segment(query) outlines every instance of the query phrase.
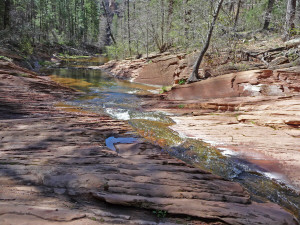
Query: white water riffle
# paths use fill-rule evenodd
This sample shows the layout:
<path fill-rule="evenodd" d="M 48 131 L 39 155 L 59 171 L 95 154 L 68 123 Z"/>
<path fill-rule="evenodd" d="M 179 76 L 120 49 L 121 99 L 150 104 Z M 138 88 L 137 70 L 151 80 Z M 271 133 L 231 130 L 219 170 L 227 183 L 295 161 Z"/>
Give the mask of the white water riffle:
<path fill-rule="evenodd" d="M 116 108 L 105 108 L 106 113 L 110 115 L 114 118 L 120 120 L 130 120 L 129 110 Z"/>
<path fill-rule="evenodd" d="M 134 119 L 141 120 L 156 121 L 164 123 L 172 123 L 172 120 L 165 116 L 164 114 L 155 112 L 141 112 L 137 111 L 134 109 L 125 109 L 113 107 L 108 107 L 104 105 L 103 107 L 105 110 L 105 112 L 114 118 L 120 120 L 130 120 Z"/>

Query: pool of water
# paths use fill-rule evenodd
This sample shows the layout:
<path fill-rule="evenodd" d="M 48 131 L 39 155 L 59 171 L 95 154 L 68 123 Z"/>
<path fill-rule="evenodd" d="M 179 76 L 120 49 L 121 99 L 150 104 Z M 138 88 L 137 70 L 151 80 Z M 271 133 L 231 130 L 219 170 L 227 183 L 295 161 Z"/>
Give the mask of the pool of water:
<path fill-rule="evenodd" d="M 79 110 L 106 113 L 113 118 L 127 121 L 135 130 L 138 135 L 153 143 L 160 145 L 166 151 L 172 155 L 185 161 L 197 167 L 208 170 L 227 179 L 241 183 L 252 194 L 252 198 L 258 201 L 266 201 L 266 199 L 280 204 L 292 212 L 299 218 L 300 212 L 300 195 L 279 180 L 273 179 L 269 172 L 235 155 L 231 155 L 214 148 L 203 142 L 183 137 L 169 128 L 174 122 L 164 112 L 146 112 L 142 110 L 141 105 L 142 101 L 139 95 L 159 92 L 161 88 L 141 84 L 137 84 L 122 80 L 118 80 L 99 70 L 85 69 L 80 66 L 95 65 L 104 62 L 99 59 L 91 59 L 90 65 L 87 59 L 83 61 L 67 62 L 59 68 L 54 68 L 48 71 L 52 79 L 64 85 L 80 90 L 83 94 L 78 98 L 62 103 L 66 108 L 70 107 Z M 111 149 L 117 151 L 113 144 L 122 143 L 133 143 L 138 140 L 134 137 L 109 137 L 106 141 L 106 145 Z"/>
<path fill-rule="evenodd" d="M 117 152 L 117 149 L 115 148 L 115 144 L 130 144 L 138 142 L 139 139 L 138 138 L 128 137 L 116 137 L 112 136 L 110 137 L 109 137 L 105 140 L 106 146 L 112 150 Z"/>

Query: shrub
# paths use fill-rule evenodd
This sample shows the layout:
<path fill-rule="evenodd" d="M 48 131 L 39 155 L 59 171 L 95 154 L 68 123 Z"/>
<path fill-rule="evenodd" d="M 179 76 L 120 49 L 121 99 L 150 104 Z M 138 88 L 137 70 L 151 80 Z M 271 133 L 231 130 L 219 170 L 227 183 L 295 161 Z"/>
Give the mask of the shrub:
<path fill-rule="evenodd" d="M 33 46 L 31 44 L 30 40 L 27 38 L 23 38 L 20 43 L 20 48 L 23 53 L 27 55 L 32 55 L 32 54 L 34 50 Z"/>

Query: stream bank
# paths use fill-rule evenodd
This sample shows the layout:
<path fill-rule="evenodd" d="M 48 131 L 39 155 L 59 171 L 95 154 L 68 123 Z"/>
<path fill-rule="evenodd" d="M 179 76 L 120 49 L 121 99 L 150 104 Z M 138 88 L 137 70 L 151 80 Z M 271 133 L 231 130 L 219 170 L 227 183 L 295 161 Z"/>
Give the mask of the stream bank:
<path fill-rule="evenodd" d="M 202 81 L 191 84 L 179 85 L 180 81 L 186 79 L 191 70 L 193 55 L 174 55 L 165 53 L 151 56 L 150 57 L 151 62 L 147 63 L 146 59 L 142 59 L 130 61 L 126 60 L 118 62 L 112 61 L 100 67 L 111 72 L 116 76 L 137 82 L 141 81 L 148 84 L 175 85 L 167 92 L 159 96 L 144 96 L 143 108 L 150 111 L 156 110 L 174 114 L 173 119 L 179 123 L 170 127 L 188 137 L 197 138 L 212 144 L 217 147 L 233 154 L 240 154 L 252 161 L 257 161 L 265 172 L 274 178 L 278 177 L 298 191 L 300 190 L 299 170 L 300 166 L 299 144 L 300 108 L 299 94 L 300 80 L 300 67 L 295 67 L 272 70 L 254 70 L 239 72 L 225 71 L 225 75 L 214 76 Z M 272 161 L 278 165 L 276 169 L 270 165 Z M 254 154 L 258 157 L 248 157 Z M 187 116 L 177 116 L 183 114 Z"/>
<path fill-rule="evenodd" d="M 75 94 L 74 90 L 60 86 L 47 78 L 25 73 L 15 73 L 14 65 L 1 62 L 0 88 L 1 94 L 1 161 L 0 165 L 1 179 L 1 224 L 18 224 L 28 221 L 38 224 L 104 224 L 176 224 L 180 223 L 209 224 L 254 224 L 259 222 L 266 224 L 298 224 L 294 217 L 274 203 L 258 203 L 251 200 L 248 193 L 238 184 L 189 165 L 167 154 L 158 146 L 145 141 L 128 144 L 114 144 L 118 152 L 111 151 L 104 142 L 111 137 L 125 137 L 137 135 L 127 123 L 112 119 L 102 113 L 87 112 L 78 107 L 63 105 L 58 101 L 69 99 Z M 167 213 L 166 218 L 159 218 L 153 211 Z"/>
<path fill-rule="evenodd" d="M 300 71 L 299 67 L 284 68 L 272 70 L 268 69 L 237 72 L 227 71 L 225 75 L 214 76 L 200 82 L 192 84 L 178 85 L 181 79 L 186 79 L 192 64 L 190 56 L 183 54 L 175 55 L 165 54 L 151 56 L 150 62 L 145 59 L 116 61 L 112 61 L 100 67 L 118 77 L 149 84 L 174 85 L 171 90 L 161 95 L 147 95 L 141 96 L 143 109 L 150 111 L 161 111 L 172 114 L 171 118 L 175 121 L 176 125 L 168 124 L 164 125 L 179 133 L 185 139 L 195 139 L 205 142 L 207 146 L 217 149 L 216 152 L 228 158 L 231 163 L 227 162 L 225 168 L 232 168 L 227 171 L 222 168 L 223 162 L 209 158 L 209 163 L 205 166 L 209 153 L 203 153 L 203 147 L 191 147 L 198 144 L 183 144 L 181 148 L 176 148 L 174 155 L 179 158 L 209 170 L 228 179 L 232 179 L 241 183 L 253 193 L 267 198 L 283 205 L 298 205 L 292 210 L 299 215 L 299 196 L 300 185 L 299 180 L 300 156 L 299 150 L 300 100 L 299 95 L 300 77 Z M 149 123 L 143 122 L 138 124 L 133 120 L 132 125 L 141 129 L 141 135 L 149 137 L 163 146 L 166 142 L 164 139 L 168 136 L 174 139 L 172 132 L 168 132 L 164 129 L 160 132 L 152 133 L 142 127 L 150 127 Z M 177 138 L 177 142 L 170 142 L 166 145 L 178 145 L 183 138 Z M 290 196 L 288 201 L 284 196 Z M 91 67 L 91 69 L 97 69 L 98 67 Z M 248 175 L 243 174 L 248 170 Z M 188 149 L 194 149 L 191 153 Z M 243 182 L 249 178 L 249 182 Z M 211 166 L 220 164 L 220 166 Z"/>

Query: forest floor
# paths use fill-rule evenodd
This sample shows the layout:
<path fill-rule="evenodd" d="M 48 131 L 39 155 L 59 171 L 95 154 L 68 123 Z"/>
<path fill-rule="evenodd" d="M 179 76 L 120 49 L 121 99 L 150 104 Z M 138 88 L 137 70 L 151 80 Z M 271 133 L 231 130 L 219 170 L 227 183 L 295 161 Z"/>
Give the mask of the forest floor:
<path fill-rule="evenodd" d="M 44 77 L 40 77 L 29 71 L 8 62 L 0 60 L 0 157 L 0 225 L 19 224 L 43 224 L 47 225 L 58 224 L 82 225 L 107 224 L 269 224 L 298 224 L 294 217 L 274 203 L 258 203 L 250 200 L 249 194 L 238 184 L 193 167 L 162 152 L 161 148 L 145 141 L 129 144 L 115 144 L 118 153 L 107 148 L 105 142 L 108 137 L 124 137 L 132 130 L 127 123 L 114 120 L 105 115 L 94 114 L 73 109 L 61 110 L 55 106 L 57 102 L 78 95 L 75 91 L 57 84 Z"/>

